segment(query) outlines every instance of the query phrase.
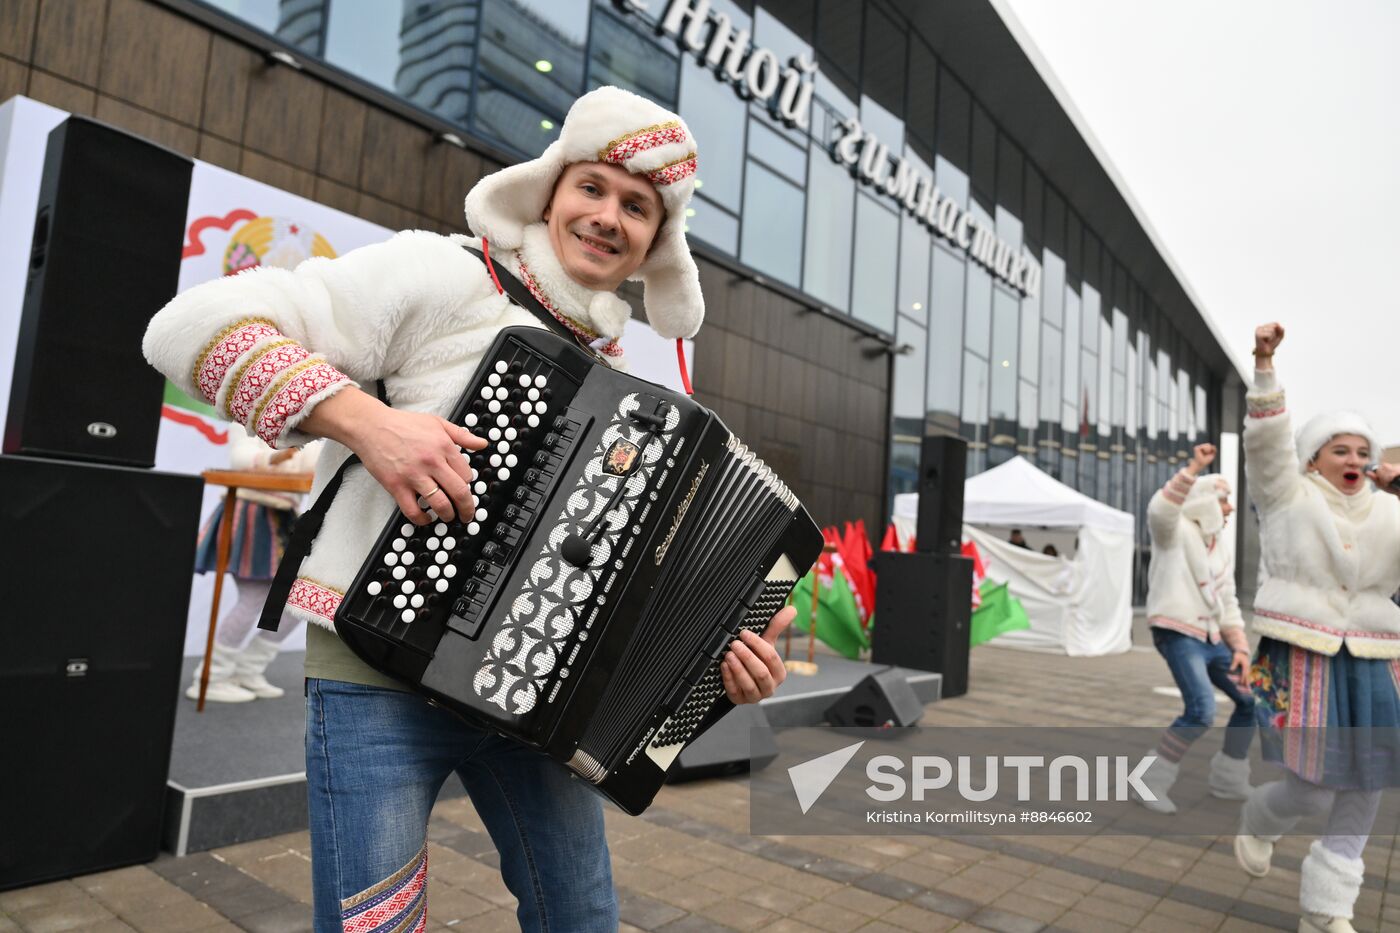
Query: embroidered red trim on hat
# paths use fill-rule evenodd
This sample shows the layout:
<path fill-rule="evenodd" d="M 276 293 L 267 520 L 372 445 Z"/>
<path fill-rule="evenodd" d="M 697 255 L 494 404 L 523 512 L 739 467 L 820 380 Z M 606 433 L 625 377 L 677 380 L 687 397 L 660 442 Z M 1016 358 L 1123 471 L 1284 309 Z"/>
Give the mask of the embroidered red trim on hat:
<path fill-rule="evenodd" d="M 583 341 L 591 346 L 603 336 L 556 309 L 539 287 L 523 259 L 519 259 L 520 278 L 522 282 L 541 305 L 562 324 Z M 604 346 L 596 348 L 599 352 L 612 357 L 621 357 L 624 352 L 615 338 L 610 340 Z"/>
<path fill-rule="evenodd" d="M 311 355 L 305 348 L 293 341 L 288 340 L 270 345 L 265 351 L 247 363 L 237 374 L 232 387 L 226 399 L 225 409 L 230 419 L 245 424 L 257 401 L 279 374 L 308 359 Z"/>
<path fill-rule="evenodd" d="M 283 373 L 278 385 L 271 392 L 271 397 L 261 403 L 253 418 L 254 432 L 270 445 L 276 446 L 288 420 L 300 413 L 310 399 L 335 384 L 351 380 L 322 359 L 312 358 Z"/>
<path fill-rule="evenodd" d="M 310 579 L 302 577 L 295 580 L 289 594 L 287 605 L 329 620 L 333 619 L 340 603 L 343 599 L 343 594 L 338 591 Z"/>
<path fill-rule="evenodd" d="M 281 334 L 271 322 L 263 319 L 246 319 L 235 323 L 221 331 L 206 347 L 197 358 L 194 369 L 194 381 L 200 392 L 210 404 L 216 404 L 218 392 L 228 372 L 240 357 L 260 341 Z"/>
<path fill-rule="evenodd" d="M 654 186 L 663 186 L 672 184 L 692 175 L 696 172 L 698 165 L 694 152 L 685 158 L 648 173 L 648 178 Z"/>
<path fill-rule="evenodd" d="M 681 143 L 687 140 L 687 133 L 677 120 L 646 127 L 611 141 L 599 151 L 599 161 L 617 164 L 623 164 L 638 153 L 672 143 Z"/>

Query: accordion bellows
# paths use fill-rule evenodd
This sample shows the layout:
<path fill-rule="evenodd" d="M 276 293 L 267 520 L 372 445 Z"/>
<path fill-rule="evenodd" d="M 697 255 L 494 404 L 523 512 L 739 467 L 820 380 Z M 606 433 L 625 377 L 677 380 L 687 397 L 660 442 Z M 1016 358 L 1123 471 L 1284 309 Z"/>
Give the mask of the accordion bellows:
<path fill-rule="evenodd" d="M 723 696 L 719 660 L 742 627 L 760 632 L 822 551 L 821 532 L 787 486 L 711 412 L 685 396 L 598 364 L 576 346 L 541 328 L 502 330 L 450 417 L 490 442 L 472 457 L 477 513 L 419 528 L 396 514 L 389 521 L 336 613 L 337 632 L 366 661 L 452 711 L 555 756 L 629 813 L 642 813 L 664 781 L 665 772 Z"/>

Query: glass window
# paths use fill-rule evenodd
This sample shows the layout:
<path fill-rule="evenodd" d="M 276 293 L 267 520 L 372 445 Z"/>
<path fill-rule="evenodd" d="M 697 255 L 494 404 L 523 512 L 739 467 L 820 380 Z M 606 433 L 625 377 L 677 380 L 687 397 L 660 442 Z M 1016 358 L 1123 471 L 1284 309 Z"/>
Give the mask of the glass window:
<path fill-rule="evenodd" d="M 1038 389 L 1035 383 L 1022 379 L 1019 384 L 1019 426 L 1029 432 L 1035 432 L 1037 425 Z"/>
<path fill-rule="evenodd" d="M 979 432 L 974 439 L 986 441 L 985 428 L 987 423 L 988 365 L 984 359 L 970 352 L 965 352 L 963 363 L 963 393 L 961 409 L 961 417 L 964 422 L 974 426 Z"/>
<path fill-rule="evenodd" d="M 1081 316 L 1080 311 L 1080 298 L 1078 292 L 1067 287 L 1065 293 L 1065 312 L 1063 371 L 1062 383 L 1065 401 L 1072 409 L 1074 415 L 1061 423 L 1066 432 L 1078 430 L 1080 419 L 1079 415 L 1082 401 L 1079 384 L 1079 370 L 1081 354 L 1080 337 Z"/>
<path fill-rule="evenodd" d="M 1113 368 L 1118 371 L 1125 370 L 1127 362 L 1128 330 L 1128 321 L 1126 313 L 1115 307 L 1112 314 L 1112 328 Z"/>
<path fill-rule="evenodd" d="M 526 102 L 514 93 L 483 80 L 478 86 L 473 119 L 473 129 L 477 134 L 497 141 L 505 146 L 532 156 L 538 156 L 559 135 L 559 120 L 552 113 L 541 110 Z"/>
<path fill-rule="evenodd" d="M 935 246 L 933 251 L 928 398 L 928 409 L 952 414 L 958 412 L 961 389 L 965 271 L 965 260 L 941 246 Z"/>
<path fill-rule="evenodd" d="M 281 7 L 283 0 L 205 0 L 208 4 L 269 34 L 275 34 L 282 19 Z"/>
<path fill-rule="evenodd" d="M 1139 399 L 1138 350 L 1136 344 L 1129 342 L 1127 348 L 1126 387 L 1126 412 L 1124 424 L 1131 443 L 1131 439 L 1136 438 L 1140 424 Z"/>
<path fill-rule="evenodd" d="M 901 216 L 898 309 L 919 321 L 926 322 L 929 314 L 929 274 L 931 239 L 927 231 L 909 216 Z"/>
<path fill-rule="evenodd" d="M 817 48 L 821 71 L 831 74 L 832 78 L 850 97 L 856 97 L 860 71 L 863 17 L 863 4 L 854 4 L 846 0 L 817 0 Z"/>
<path fill-rule="evenodd" d="M 481 7 L 478 73 L 496 86 L 508 90 L 560 122 L 583 88 L 584 47 L 588 29 L 588 0 L 567 0 L 545 3 L 540 0 L 485 0 Z M 420 57 L 417 64 L 430 69 L 438 67 L 433 60 Z M 422 3 L 404 3 L 405 11 L 422 10 Z M 539 128 L 535 126 L 527 129 L 537 133 Z"/>
<path fill-rule="evenodd" d="M 847 170 L 822 154 L 814 145 L 810 162 L 810 179 L 809 190 L 821 192 L 821 196 L 808 199 L 809 212 L 805 234 L 804 291 L 841 312 L 849 310 L 855 187 L 856 183 Z"/>
<path fill-rule="evenodd" d="M 769 49 L 782 67 L 796 56 L 813 61 L 812 48 L 803 38 L 760 6 L 755 10 L 752 41 L 755 46 Z M 808 137 L 805 131 L 787 125 L 777 115 L 779 94 L 775 94 L 767 103 L 754 99 L 750 105 L 751 113 L 798 146 L 805 148 L 808 142 Z"/>
<path fill-rule="evenodd" d="M 855 248 L 851 308 L 854 316 L 886 332 L 893 330 L 897 288 L 896 267 L 898 255 L 899 220 L 897 214 L 861 191 L 857 196 Z"/>
<path fill-rule="evenodd" d="M 1040 295 L 1020 298 L 1020 378 L 1036 383 L 1040 380 L 1039 364 L 1040 360 L 1039 343 L 1041 328 L 1040 306 L 1042 301 Z M 1058 400 L 1059 395 L 1057 390 L 1054 396 Z"/>
<path fill-rule="evenodd" d="M 732 256 L 737 254 L 739 226 L 738 218 L 734 215 L 697 194 L 692 200 L 688 210 L 691 214 L 686 221 L 686 232 L 688 237 L 702 240 Z"/>
<path fill-rule="evenodd" d="M 990 413 L 993 418 L 1015 419 L 1017 399 L 1019 320 L 1020 303 L 1009 291 L 999 286 L 994 288 L 993 295 Z"/>
<path fill-rule="evenodd" d="M 1043 327 L 1040 348 L 1040 382 L 1041 394 L 1040 419 L 1048 424 L 1055 422 L 1059 414 L 1062 397 L 1062 333 L 1047 321 Z"/>
<path fill-rule="evenodd" d="M 925 161 L 931 163 L 933 158 L 937 80 L 937 61 L 932 51 L 918 34 L 910 34 L 910 56 L 907 70 L 905 120 L 909 142 Z"/>
<path fill-rule="evenodd" d="M 749 152 L 751 156 L 760 160 L 768 167 L 779 172 L 795 184 L 806 185 L 806 158 L 805 151 L 771 129 L 762 122 L 756 120 L 751 122 L 749 132 Z"/>
<path fill-rule="evenodd" d="M 991 300 L 992 282 L 990 274 L 979 262 L 968 262 L 966 322 L 965 342 L 968 348 L 984 356 L 989 355 L 990 349 Z M 980 226 L 991 226 L 991 217 L 974 199 L 969 209 Z"/>
<path fill-rule="evenodd" d="M 741 261 L 790 285 L 799 286 L 801 281 L 804 196 L 801 189 L 755 162 L 749 160 L 742 217 Z"/>
<path fill-rule="evenodd" d="M 1065 263 L 1061 257 L 1051 252 L 1048 247 L 1041 254 L 1042 270 L 1041 294 L 1042 298 L 1042 311 L 1046 321 L 1057 326 L 1063 326 L 1063 314 L 1065 295 Z"/>
<path fill-rule="evenodd" d="M 1098 342 L 1100 314 L 1100 293 L 1086 281 L 1082 287 L 1081 333 L 1083 340 L 1083 346 L 1087 351 L 1096 352 L 1099 348 Z"/>
<path fill-rule="evenodd" d="M 739 211 L 742 193 L 743 155 L 745 151 L 746 105 L 731 86 L 697 63 L 693 56 L 685 56 L 680 87 L 680 113 L 697 139 L 704 141 L 696 176 L 698 188 L 707 197 L 733 211 Z"/>
<path fill-rule="evenodd" d="M 895 356 L 894 364 L 892 409 L 894 420 L 894 432 L 899 439 L 917 441 L 922 437 L 925 407 L 925 378 L 927 369 L 928 343 L 926 328 L 900 314 L 897 321 L 896 346 L 911 346 L 910 352 Z"/>
<path fill-rule="evenodd" d="M 1100 317 L 1099 322 L 1100 339 L 1099 344 L 1097 382 L 1100 402 L 1096 410 L 1098 430 L 1104 434 L 1110 433 L 1110 402 L 1113 397 L 1112 378 L 1113 373 L 1111 352 L 1112 342 L 1112 330 L 1109 324 L 1104 318 Z M 1120 420 L 1111 423 L 1121 424 Z"/>
<path fill-rule="evenodd" d="M 1114 371 L 1111 377 L 1111 398 L 1112 402 L 1111 421 L 1113 427 L 1126 427 L 1128 394 L 1126 376 L 1124 372 Z"/>
<path fill-rule="evenodd" d="M 940 155 L 935 158 L 935 182 L 942 196 L 965 208 L 970 199 L 970 182 L 964 171 Z"/>
<path fill-rule="evenodd" d="M 442 94 L 450 87 L 465 95 L 471 88 L 470 70 L 475 42 L 475 10 L 448 16 L 453 24 L 439 34 L 436 28 L 425 30 L 415 14 L 396 5 L 361 1 L 357 3 L 332 5 L 326 27 L 325 56 L 327 61 L 362 79 L 390 91 L 403 94 L 407 85 L 395 83 L 401 69 L 412 77 L 416 75 L 415 63 L 426 56 L 439 58 L 442 68 L 452 73 L 452 79 L 443 86 Z M 415 104 L 438 113 L 420 94 L 409 98 Z M 465 123 L 464 107 L 454 121 Z M 462 20 L 469 24 L 466 31 L 459 24 Z"/>
<path fill-rule="evenodd" d="M 1205 434 L 1208 430 L 1209 420 L 1208 415 L 1207 394 L 1205 389 L 1197 384 L 1194 388 L 1195 414 L 1198 434 Z"/>
<path fill-rule="evenodd" d="M 895 440 L 891 445 L 889 491 L 891 497 L 905 492 L 917 492 L 921 450 L 920 443 Z"/>
<path fill-rule="evenodd" d="M 907 27 L 902 28 L 873 5 L 866 5 L 862 79 L 862 91 L 891 111 L 904 112 L 905 59 Z"/>
<path fill-rule="evenodd" d="M 674 43 L 668 48 L 657 43 L 654 29 L 641 25 L 634 29 L 631 24 L 638 21 L 631 16 L 625 21 L 611 11 L 611 5 L 599 0 L 593 9 L 588 81 L 590 89 L 606 85 L 615 85 L 635 92 L 668 108 L 675 109 L 679 82 L 679 63 Z"/>

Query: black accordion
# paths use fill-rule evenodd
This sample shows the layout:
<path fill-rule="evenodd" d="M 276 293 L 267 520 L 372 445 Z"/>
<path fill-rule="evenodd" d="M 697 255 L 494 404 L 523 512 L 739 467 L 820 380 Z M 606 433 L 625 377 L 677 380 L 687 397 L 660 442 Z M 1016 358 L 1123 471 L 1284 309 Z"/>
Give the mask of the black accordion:
<path fill-rule="evenodd" d="M 821 552 L 823 536 L 794 494 L 707 409 L 687 397 L 597 363 L 576 345 L 538 327 L 514 327 L 501 331 L 450 417 L 490 442 L 471 456 L 476 514 L 416 527 L 394 513 L 337 610 L 335 625 L 343 640 L 368 663 L 471 721 L 535 747 L 563 763 L 630 814 L 643 812 L 664 782 L 665 772 L 723 695 L 719 661 L 740 629 L 762 630 Z"/>

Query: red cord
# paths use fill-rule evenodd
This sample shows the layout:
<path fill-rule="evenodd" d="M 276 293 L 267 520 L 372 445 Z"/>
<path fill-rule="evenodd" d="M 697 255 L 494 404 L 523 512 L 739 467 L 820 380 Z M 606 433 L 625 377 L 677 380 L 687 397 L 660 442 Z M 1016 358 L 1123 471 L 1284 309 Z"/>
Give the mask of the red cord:
<path fill-rule="evenodd" d="M 484 236 L 481 241 L 482 243 L 482 250 L 485 263 L 491 278 L 497 289 L 499 294 L 503 293 L 504 291 L 497 276 L 489 254 L 489 245 L 487 240 Z"/>
<path fill-rule="evenodd" d="M 679 337 L 676 342 L 678 361 L 681 379 L 684 389 L 687 395 L 693 395 L 693 391 L 688 374 L 685 357 L 683 339 Z"/>

